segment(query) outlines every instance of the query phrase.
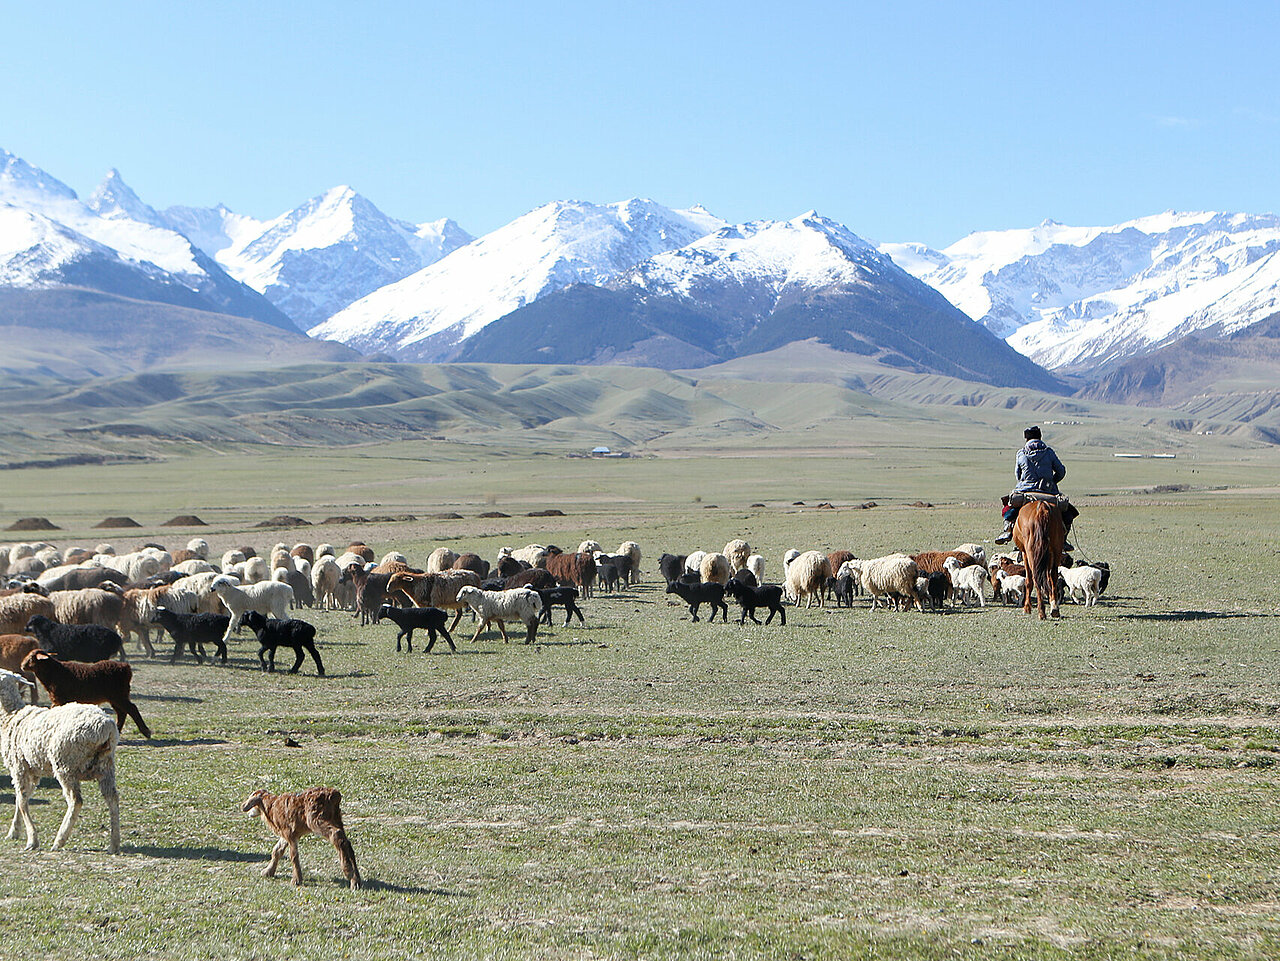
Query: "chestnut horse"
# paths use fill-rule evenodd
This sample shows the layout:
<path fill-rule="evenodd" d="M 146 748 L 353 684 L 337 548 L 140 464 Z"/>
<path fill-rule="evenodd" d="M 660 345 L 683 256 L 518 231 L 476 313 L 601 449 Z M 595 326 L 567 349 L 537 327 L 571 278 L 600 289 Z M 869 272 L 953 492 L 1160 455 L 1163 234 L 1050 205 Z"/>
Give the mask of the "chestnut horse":
<path fill-rule="evenodd" d="M 1031 590 L 1033 586 L 1037 597 L 1039 619 L 1045 619 L 1046 596 L 1050 604 L 1049 614 L 1055 618 L 1060 617 L 1060 600 L 1057 579 L 1057 568 L 1062 557 L 1065 532 L 1061 511 L 1058 505 L 1032 499 L 1020 509 L 1014 526 L 1013 543 L 1022 552 L 1023 562 L 1027 570 L 1027 585 L 1024 594 L 1024 613 L 1031 614 Z"/>

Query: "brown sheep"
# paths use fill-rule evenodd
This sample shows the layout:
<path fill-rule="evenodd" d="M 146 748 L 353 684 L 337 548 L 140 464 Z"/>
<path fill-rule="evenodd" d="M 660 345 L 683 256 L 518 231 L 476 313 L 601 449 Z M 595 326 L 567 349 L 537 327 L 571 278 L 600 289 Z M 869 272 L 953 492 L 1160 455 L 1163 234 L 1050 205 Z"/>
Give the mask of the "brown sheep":
<path fill-rule="evenodd" d="M 554 577 L 560 586 L 573 586 L 579 588 L 583 597 L 592 597 L 596 576 L 596 563 L 592 554 L 582 553 L 572 554 L 548 554 L 545 561 L 546 570 Z"/>
<path fill-rule="evenodd" d="M 126 663 L 111 659 L 88 663 L 72 660 L 64 662 L 56 655 L 44 650 L 34 650 L 22 662 L 23 671 L 33 673 L 48 691 L 52 705 L 56 707 L 66 703 L 110 704 L 117 714 L 117 730 L 121 730 L 126 717 L 132 718 L 140 732 L 149 740 L 153 735 L 130 696 L 132 667 Z"/>
<path fill-rule="evenodd" d="M 962 551 L 927 551 L 910 556 L 916 564 L 920 575 L 943 572 L 945 560 L 954 556 L 962 568 L 978 563 L 972 555 Z"/>
<path fill-rule="evenodd" d="M 416 607 L 434 607 L 455 612 L 455 617 L 448 629 L 451 633 L 460 621 L 465 607 L 457 598 L 458 591 L 464 586 L 480 587 L 480 576 L 471 571 L 446 571 L 434 574 L 415 574 L 404 572 L 393 575 L 387 585 L 387 595 L 391 596 L 398 592 L 407 596 Z"/>
<path fill-rule="evenodd" d="M 531 587 L 537 590 L 547 590 L 558 586 L 555 579 L 547 570 L 540 568 L 533 568 L 528 570 L 524 570 L 510 576 L 504 581 L 504 589 L 511 589 L 521 587 Z"/>
<path fill-rule="evenodd" d="M 489 563 L 478 555 L 473 553 L 461 553 L 452 563 L 450 570 L 469 570 L 478 574 L 482 579 L 488 577 L 490 568 Z"/>
<path fill-rule="evenodd" d="M 85 625 L 95 625 L 114 629 L 120 618 L 125 603 L 122 594 L 99 588 L 86 588 L 78 590 L 52 591 L 49 597 L 55 610 L 54 619 L 64 624 Z"/>
<path fill-rule="evenodd" d="M 39 641 L 33 636 L 22 634 L 0 634 L 0 668 L 20 674 L 32 683 L 31 696 L 33 705 L 39 704 L 35 675 L 22 667 L 24 659 L 35 650 L 39 649 Z"/>
<path fill-rule="evenodd" d="M 290 553 L 293 557 L 305 559 L 310 564 L 314 564 L 315 560 L 315 554 L 314 549 L 311 545 L 304 543 L 298 543 L 291 548 Z"/>
<path fill-rule="evenodd" d="M 348 546 L 348 551 L 359 556 L 367 562 L 371 562 L 375 560 L 375 554 L 372 548 L 369 547 L 361 542 L 354 542 Z"/>
<path fill-rule="evenodd" d="M 263 790 L 254 791 L 242 806 L 243 811 L 259 816 L 280 839 L 273 848 L 270 863 L 262 870 L 263 877 L 273 877 L 283 854 L 288 849 L 291 859 L 294 885 L 301 886 L 302 873 L 297 843 L 299 838 L 312 834 L 329 840 L 337 851 L 343 873 L 353 890 L 361 887 L 361 881 L 353 850 L 345 831 L 340 810 L 341 793 L 334 788 L 316 787 L 299 793 L 275 795 Z"/>
<path fill-rule="evenodd" d="M 16 634 L 25 633 L 26 626 L 31 617 L 39 615 L 54 619 L 55 615 L 54 606 L 50 599 L 41 595 L 32 593 L 19 593 L 12 596 L 0 598 L 0 634 Z"/>

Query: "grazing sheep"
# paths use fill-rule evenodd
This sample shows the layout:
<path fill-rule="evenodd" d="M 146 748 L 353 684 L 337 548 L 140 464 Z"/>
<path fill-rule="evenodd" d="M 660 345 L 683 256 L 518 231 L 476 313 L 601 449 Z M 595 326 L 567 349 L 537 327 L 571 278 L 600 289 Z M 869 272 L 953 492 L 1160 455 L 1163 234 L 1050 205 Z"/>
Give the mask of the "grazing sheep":
<path fill-rule="evenodd" d="M 450 569 L 458 557 L 457 553 L 448 548 L 441 547 L 434 550 L 429 556 L 425 568 L 425 573 L 438 573 Z"/>
<path fill-rule="evenodd" d="M 50 592 L 58 591 L 77 590 L 100 587 L 109 582 L 124 588 L 129 582 L 126 575 L 113 569 L 100 567 L 82 567 L 74 566 L 56 568 L 46 571 L 36 578 L 36 582 Z"/>
<path fill-rule="evenodd" d="M 450 566 L 449 570 L 468 570 L 476 572 L 482 579 L 489 576 L 490 566 L 488 562 L 475 553 L 463 553 L 458 555 Z"/>
<path fill-rule="evenodd" d="M 576 553 L 594 554 L 599 552 L 603 552 L 603 548 L 601 544 L 594 540 L 584 540 L 577 548 Z"/>
<path fill-rule="evenodd" d="M 219 570 L 206 560 L 200 559 L 191 559 L 175 564 L 172 570 L 186 576 L 217 571 Z"/>
<path fill-rule="evenodd" d="M 970 554 L 960 551 L 927 551 L 911 555 L 911 559 L 915 562 L 920 573 L 925 574 L 943 571 L 946 560 L 950 558 L 957 561 L 960 567 L 968 566 L 976 563 L 975 558 Z"/>
<path fill-rule="evenodd" d="M 1025 574 L 1010 574 L 1002 570 L 998 570 L 996 575 L 998 580 L 998 593 L 1006 605 L 1011 603 L 1017 605 L 1021 605 L 1027 586 L 1027 579 Z"/>
<path fill-rule="evenodd" d="M 21 674 L 30 684 L 30 692 L 33 705 L 39 705 L 38 690 L 35 684 L 35 675 L 23 669 L 22 664 L 27 655 L 39 648 L 39 642 L 35 637 L 24 634 L 0 634 L 0 669 Z M 4 556 L 4 552 L 0 550 L 0 556 Z"/>
<path fill-rule="evenodd" d="M 106 659 L 117 653 L 124 657 L 123 640 L 119 634 L 113 630 L 97 625 L 65 625 L 41 615 L 35 615 L 30 618 L 25 627 L 25 632 L 39 638 L 41 649 L 58 654 L 69 660 L 92 662 Z"/>
<path fill-rule="evenodd" d="M 338 586 L 342 573 L 332 555 L 322 555 L 315 562 L 311 571 L 311 581 L 316 605 L 323 610 L 332 610 L 338 607 Z"/>
<path fill-rule="evenodd" d="M 503 589 L 511 589 L 519 587 L 529 587 L 536 590 L 548 590 L 557 586 L 556 580 L 547 570 L 540 568 L 532 568 L 520 572 L 507 578 L 503 584 Z"/>
<path fill-rule="evenodd" d="M 375 554 L 372 548 L 368 546 L 361 541 L 354 541 L 348 545 L 347 551 L 357 555 L 367 563 L 373 562 L 375 558 Z"/>
<path fill-rule="evenodd" d="M 267 560 L 261 557 L 250 557 L 244 563 L 242 577 L 242 583 L 246 585 L 258 584 L 270 580 L 272 569 Z"/>
<path fill-rule="evenodd" d="M 258 654 L 262 670 L 274 672 L 276 651 L 279 646 L 293 647 L 297 658 L 289 673 L 297 673 L 304 659 L 304 650 L 310 653 L 316 665 L 318 676 L 325 676 L 323 664 L 314 642 L 316 628 L 307 621 L 269 618 L 254 610 L 249 610 L 244 613 L 243 621 L 257 637 L 260 646 Z M 269 651 L 269 663 L 266 656 Z"/>
<path fill-rule="evenodd" d="M 242 563 L 248 559 L 242 550 L 235 549 L 231 549 L 223 553 L 220 564 L 221 570 L 225 572 L 235 565 Z"/>
<path fill-rule="evenodd" d="M 55 655 L 44 650 L 35 650 L 23 660 L 22 669 L 35 675 L 47 690 L 52 706 L 58 706 L 70 703 L 96 704 L 107 703 L 117 712 L 116 727 L 122 732 L 125 717 L 133 719 L 138 729 L 146 739 L 151 739 L 152 733 L 129 695 L 133 672 L 130 665 L 110 659 L 87 663 L 73 660 L 64 662 Z"/>
<path fill-rule="evenodd" d="M 838 572 L 846 561 L 856 559 L 856 555 L 852 552 L 848 550 L 841 549 L 827 553 L 828 560 L 833 576 L 837 576 L 835 572 Z"/>
<path fill-rule="evenodd" d="M 476 642 L 484 629 L 491 623 L 496 622 L 504 643 L 508 641 L 504 623 L 508 620 L 521 620 L 526 626 L 526 645 L 535 639 L 542 608 L 542 601 L 537 591 L 529 588 L 520 588 L 499 592 L 486 592 L 477 587 L 462 586 L 457 593 L 457 600 L 473 609 L 479 621 L 472 643 Z"/>
<path fill-rule="evenodd" d="M 55 851 L 64 845 L 82 808 L 80 781 L 97 780 L 110 814 L 110 853 L 119 853 L 119 801 L 115 780 L 114 755 L 120 734 L 115 723 L 99 708 L 84 704 L 71 704 L 50 708 L 24 706 L 19 686 L 31 683 L 19 674 L 3 670 L 0 675 L 0 752 L 11 779 L 15 797 L 15 814 L 7 837 L 14 838 L 20 819 L 26 831 L 26 851 L 38 848 L 37 831 L 27 805 L 41 778 L 52 775 L 59 783 L 68 807 L 52 847 Z"/>
<path fill-rule="evenodd" d="M 798 555 L 785 566 L 785 592 L 798 604 L 803 598 L 807 608 L 816 596 L 819 608 L 824 605 L 824 595 L 827 582 L 832 573 L 827 557 L 819 551 L 811 550 Z"/>
<path fill-rule="evenodd" d="M 378 622 L 380 609 L 387 599 L 389 583 L 394 574 L 368 572 L 358 564 L 351 564 L 345 570 L 340 581 L 353 583 L 355 590 L 355 609 L 360 618 L 361 626 Z"/>
<path fill-rule="evenodd" d="M 515 559 L 507 548 L 503 548 L 491 568 L 491 573 L 495 576 L 505 579 L 513 576 L 523 570 L 531 569 L 532 565 Z"/>
<path fill-rule="evenodd" d="M 573 554 L 548 554 L 546 561 L 546 569 L 554 577 L 560 586 L 576 586 L 582 593 L 582 597 L 592 597 L 597 574 L 595 558 L 589 553 L 575 553 Z"/>
<path fill-rule="evenodd" d="M 458 593 L 463 586 L 478 587 L 481 581 L 478 575 L 470 571 L 449 571 L 432 574 L 415 574 L 404 572 L 393 575 L 387 586 L 387 595 L 402 593 L 417 607 L 434 607 L 455 612 L 454 620 L 449 626 L 450 632 L 455 629 L 461 618 L 465 604 L 459 600 Z"/>
<path fill-rule="evenodd" d="M 150 637 L 151 620 L 156 604 L 155 598 L 166 591 L 165 586 L 156 588 L 132 588 L 124 592 L 120 614 L 114 626 L 117 632 L 126 640 L 136 637 L 140 646 L 150 658 L 156 656 Z"/>
<path fill-rule="evenodd" d="M 733 539 L 726 543 L 722 553 L 728 561 L 731 569 L 731 574 L 745 567 L 747 560 L 751 555 L 751 548 L 747 541 L 740 539 Z"/>
<path fill-rule="evenodd" d="M 535 568 L 544 566 L 547 550 L 546 546 L 531 544 L 510 552 L 511 556 L 518 561 L 522 561 Z"/>
<path fill-rule="evenodd" d="M 401 649 L 401 639 L 405 638 L 408 652 L 412 653 L 412 638 L 414 630 L 422 628 L 429 632 L 429 640 L 424 653 L 430 653 L 437 639 L 437 634 L 442 634 L 452 652 L 456 652 L 456 647 L 445 624 L 447 613 L 439 608 L 401 608 L 385 603 L 380 612 L 381 617 L 390 620 L 398 626 L 399 630 L 396 640 L 396 649 L 398 653 Z"/>
<path fill-rule="evenodd" d="M 872 610 L 877 609 L 881 596 L 893 599 L 895 608 L 899 608 L 903 602 L 923 612 L 923 605 L 916 591 L 916 581 L 920 574 L 919 569 L 911 557 L 903 554 L 891 554 L 879 558 L 847 561 L 845 567 L 857 571 L 863 587 L 872 597 Z"/>
<path fill-rule="evenodd" d="M 188 541 L 186 548 L 195 558 L 207 560 L 210 548 L 206 540 L 200 537 L 194 537 Z"/>
<path fill-rule="evenodd" d="M 677 580 L 685 571 L 686 557 L 682 555 L 674 555 L 665 552 L 659 559 L 659 572 L 668 585 Z"/>
<path fill-rule="evenodd" d="M 315 787 L 299 793 L 274 795 L 264 790 L 253 791 L 242 807 L 243 811 L 259 816 L 280 838 L 272 850 L 270 863 L 262 870 L 263 877 L 274 877 L 283 853 L 288 850 L 291 858 L 294 886 L 302 885 L 302 873 L 297 843 L 299 838 L 312 834 L 329 840 L 337 851 L 342 871 L 352 889 L 360 889 L 362 881 L 357 868 L 354 852 L 344 828 L 340 808 L 341 795 L 335 788 Z"/>
<path fill-rule="evenodd" d="M 917 579 L 917 592 L 922 601 L 927 595 L 931 606 L 935 609 L 942 609 L 948 596 L 952 595 L 953 589 L 952 581 L 949 575 L 943 572 L 934 572 Z M 920 579 L 925 581 L 924 592 L 920 590 Z"/>
<path fill-rule="evenodd" d="M 123 594 L 96 588 L 88 589 L 50 592 L 49 599 L 54 605 L 54 618 L 65 624 L 92 624 L 114 628 L 120 619 L 124 604 Z"/>
<path fill-rule="evenodd" d="M 293 593 L 289 585 L 270 581 L 238 587 L 228 576 L 222 575 L 213 580 L 210 587 L 231 615 L 223 640 L 228 641 L 233 633 L 239 629 L 247 613 L 253 610 L 265 616 L 270 615 L 281 621 L 289 621 L 288 607 Z"/>
<path fill-rule="evenodd" d="M 731 564 L 725 553 L 713 552 L 705 554 L 700 563 L 698 571 L 702 583 L 717 583 L 723 585 L 727 584 L 733 572 Z"/>
<path fill-rule="evenodd" d="M 770 610 L 764 624 L 768 625 L 776 614 L 780 616 L 780 626 L 786 626 L 786 616 L 783 604 L 783 591 L 780 585 L 768 585 L 753 587 L 732 578 L 725 588 L 725 593 L 736 601 L 743 610 L 738 623 L 743 626 L 748 616 L 755 624 L 760 624 L 754 613 L 757 608 L 766 607 Z"/>
<path fill-rule="evenodd" d="M 619 589 L 620 581 L 619 569 L 612 563 L 599 559 L 610 556 L 602 554 L 596 558 L 597 570 L 597 582 L 605 593 L 611 593 Z"/>
<path fill-rule="evenodd" d="M 566 612 L 565 626 L 568 626 L 575 613 L 581 625 L 585 623 L 581 610 L 577 607 L 576 600 L 579 594 L 576 588 L 570 587 L 554 587 L 549 589 L 539 589 L 538 593 L 543 603 L 543 621 L 550 626 L 552 622 L 552 606 L 563 606 Z"/>
<path fill-rule="evenodd" d="M 755 576 L 751 571 L 744 567 L 736 572 L 731 579 L 754 588 L 760 586 Z"/>
<path fill-rule="evenodd" d="M 314 564 L 318 553 L 312 546 L 306 543 L 301 542 L 296 544 L 290 549 L 290 553 L 294 558 L 304 560 L 309 564 Z"/>
<path fill-rule="evenodd" d="M 629 558 L 630 564 L 628 572 L 628 585 L 638 583 L 640 575 L 640 564 L 642 557 L 640 545 L 633 541 L 625 541 L 620 544 L 616 553 Z"/>
<path fill-rule="evenodd" d="M 1057 573 L 1069 599 L 1075 602 L 1077 593 L 1085 606 L 1095 606 L 1102 589 L 1103 571 L 1099 568 L 1085 565 L 1071 568 L 1059 567 Z"/>
<path fill-rule="evenodd" d="M 23 592 L 0 598 L 0 634 L 19 634 L 25 632 L 26 626 L 31 617 L 38 615 L 53 619 L 55 611 L 52 602 L 44 595 Z"/>
<path fill-rule="evenodd" d="M 712 611 L 708 622 L 714 622 L 715 615 L 718 610 L 722 612 L 722 623 L 727 623 L 727 606 L 723 600 L 725 591 L 724 585 L 717 583 L 687 583 L 680 579 L 669 584 L 665 593 L 670 594 L 674 593 L 688 604 L 693 622 L 699 622 L 698 611 L 703 603 L 711 604 Z"/>
<path fill-rule="evenodd" d="M 331 556 L 336 558 L 337 554 L 336 549 L 333 544 L 323 543 L 315 547 L 315 554 L 312 559 L 314 564 L 314 560 L 324 556 Z"/>
<path fill-rule="evenodd" d="M 836 601 L 838 607 L 852 607 L 854 598 L 856 594 L 855 586 L 857 579 L 854 575 L 846 573 L 842 576 L 832 578 L 829 588 Z"/>
<path fill-rule="evenodd" d="M 175 647 L 169 663 L 174 663 L 185 645 L 201 664 L 204 659 L 204 643 L 214 644 L 223 664 L 227 664 L 228 654 L 224 637 L 230 619 L 228 615 L 203 613 L 181 613 L 157 606 L 152 615 L 152 623 L 157 624 L 175 640 Z"/>

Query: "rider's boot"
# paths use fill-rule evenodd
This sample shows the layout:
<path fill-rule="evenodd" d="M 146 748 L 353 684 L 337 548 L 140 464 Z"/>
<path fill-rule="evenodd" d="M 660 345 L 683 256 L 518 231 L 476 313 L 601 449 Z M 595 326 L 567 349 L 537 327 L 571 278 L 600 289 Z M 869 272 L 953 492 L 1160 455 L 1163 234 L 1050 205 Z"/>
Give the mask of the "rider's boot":
<path fill-rule="evenodd" d="M 1003 531 L 994 539 L 994 543 L 1001 545 L 1009 543 L 1012 539 L 1013 531 L 1013 522 L 1007 522 Z"/>

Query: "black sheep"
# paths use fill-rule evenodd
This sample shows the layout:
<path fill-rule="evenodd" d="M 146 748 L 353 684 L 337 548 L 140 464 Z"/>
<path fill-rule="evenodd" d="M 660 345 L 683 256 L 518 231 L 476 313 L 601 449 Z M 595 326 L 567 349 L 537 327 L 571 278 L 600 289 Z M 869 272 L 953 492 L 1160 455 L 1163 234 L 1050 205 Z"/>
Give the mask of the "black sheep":
<path fill-rule="evenodd" d="M 739 581 L 730 579 L 724 591 L 742 607 L 742 615 L 738 622 L 741 626 L 749 616 L 755 624 L 761 624 L 755 616 L 755 610 L 759 607 L 768 607 L 770 612 L 764 624 L 768 625 L 776 614 L 780 615 L 780 626 L 786 626 L 786 616 L 782 601 L 784 595 L 780 585 L 767 585 L 760 587 L 752 587 Z"/>
<path fill-rule="evenodd" d="M 620 574 L 616 565 L 605 560 L 598 560 L 596 565 L 597 579 L 603 591 L 612 593 L 618 589 L 620 581 Z"/>
<path fill-rule="evenodd" d="M 263 671 L 274 671 L 276 649 L 280 646 L 292 647 L 296 653 L 296 661 L 288 673 L 297 673 L 304 659 L 304 651 L 309 652 L 316 664 L 318 675 L 324 676 L 325 672 L 320 656 L 314 644 L 316 629 L 312 624 L 296 619 L 285 621 L 266 617 L 259 612 L 250 610 L 245 613 L 242 623 L 253 631 L 259 642 L 260 648 L 258 655 Z M 270 663 L 265 655 L 269 650 Z"/>
<path fill-rule="evenodd" d="M 737 581 L 750 587 L 758 587 L 759 585 L 754 574 L 751 571 L 744 567 L 735 572 L 732 579 Z"/>
<path fill-rule="evenodd" d="M 828 583 L 829 588 L 836 599 L 838 607 L 852 607 L 856 589 L 854 576 L 847 574 L 841 577 L 830 579 Z"/>
<path fill-rule="evenodd" d="M 684 572 L 686 555 L 672 555 L 665 552 L 659 559 L 658 565 L 661 574 L 668 585 L 679 579 Z"/>
<path fill-rule="evenodd" d="M 938 609 L 943 607 L 948 594 L 952 589 L 950 577 L 946 571 L 934 572 L 927 575 L 927 591 L 931 606 Z"/>
<path fill-rule="evenodd" d="M 449 646 L 450 650 L 456 652 L 457 649 L 445 625 L 448 616 L 447 612 L 435 607 L 417 608 L 401 608 L 388 604 L 383 604 L 379 612 L 380 618 L 389 619 L 400 628 L 396 640 L 398 653 L 401 649 L 401 639 L 405 638 L 408 652 L 412 653 L 412 637 L 415 629 L 424 628 L 429 632 L 429 640 L 424 652 L 429 654 L 437 640 L 437 633 L 442 634 Z"/>
<path fill-rule="evenodd" d="M 204 643 L 215 644 L 222 663 L 227 664 L 227 647 L 224 638 L 230 619 L 228 615 L 208 613 L 186 614 L 159 607 L 152 616 L 151 623 L 158 625 L 175 640 L 175 647 L 169 663 L 175 663 L 184 645 L 202 663 L 204 659 Z"/>
<path fill-rule="evenodd" d="M 543 603 L 542 619 L 546 624 L 551 625 L 551 606 L 563 606 L 566 611 L 566 618 L 564 626 L 568 626 L 573 615 L 577 615 L 580 623 L 585 623 L 581 610 L 576 606 L 576 599 L 579 595 L 578 589 L 571 587 L 557 587 L 538 591 Z"/>
<path fill-rule="evenodd" d="M 39 640 L 42 649 L 58 655 L 66 660 L 93 662 L 110 658 L 118 652 L 124 660 L 123 639 L 116 631 L 96 625 L 69 625 L 60 623 L 42 615 L 34 615 L 27 621 L 26 632 Z"/>
<path fill-rule="evenodd" d="M 723 585 L 714 582 L 689 584 L 681 580 L 675 580 L 665 589 L 667 594 L 675 593 L 689 605 L 693 622 L 699 621 L 698 610 L 702 603 L 709 603 L 712 608 L 710 622 L 714 622 L 716 611 L 722 610 L 722 621 L 727 623 L 727 606 L 723 600 L 725 589 Z"/>

